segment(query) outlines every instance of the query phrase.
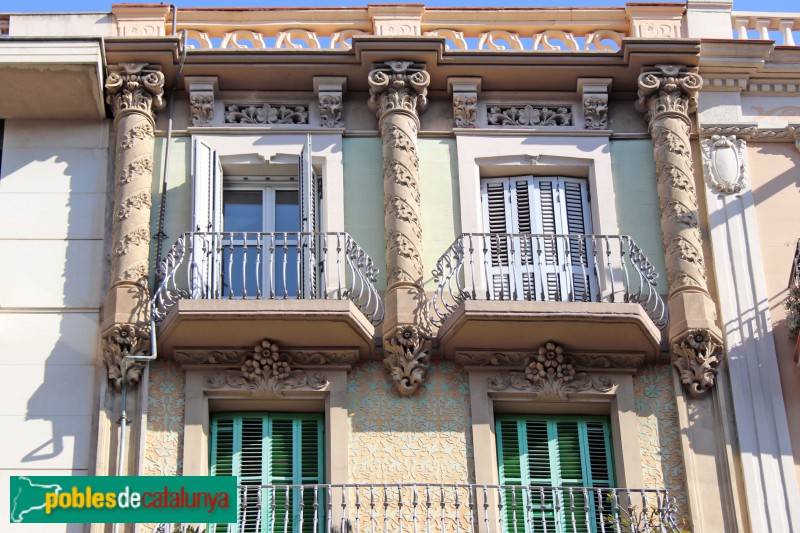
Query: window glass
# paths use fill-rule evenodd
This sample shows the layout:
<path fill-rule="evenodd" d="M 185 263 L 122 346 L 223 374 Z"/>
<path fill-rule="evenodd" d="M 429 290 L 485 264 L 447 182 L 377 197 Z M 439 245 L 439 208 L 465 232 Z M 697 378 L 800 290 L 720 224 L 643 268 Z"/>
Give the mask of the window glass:
<path fill-rule="evenodd" d="M 223 221 L 224 231 L 247 232 L 256 232 L 263 231 L 263 191 L 245 191 L 225 190 L 223 198 Z"/>
<path fill-rule="evenodd" d="M 277 190 L 275 193 L 275 231 L 282 232 L 295 232 L 300 231 L 300 217 L 298 197 L 298 191 Z"/>

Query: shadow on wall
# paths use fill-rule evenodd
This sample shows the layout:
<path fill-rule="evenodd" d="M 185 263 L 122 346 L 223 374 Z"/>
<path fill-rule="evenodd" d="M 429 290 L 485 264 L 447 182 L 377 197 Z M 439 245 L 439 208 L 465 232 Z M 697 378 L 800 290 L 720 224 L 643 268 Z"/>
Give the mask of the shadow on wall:
<path fill-rule="evenodd" d="M 31 350 L 50 350 L 46 358 L 31 354 L 37 363 L 18 369 L 19 377 L 25 372 L 39 384 L 26 403 L 24 437 L 17 441 L 18 458 L 8 459 L 39 469 L 90 470 L 93 428 L 96 424 L 99 313 L 106 284 L 109 254 L 104 249 L 106 235 L 110 228 L 110 214 L 106 212 L 112 201 L 107 183 L 109 174 L 106 129 L 102 123 L 70 125 L 63 145 L 47 144 L 45 140 L 25 144 L 24 138 L 36 133 L 36 124 L 20 127 L 18 145 L 11 149 L 6 145 L 0 190 L 14 196 L 15 207 L 36 222 L 10 236 L 24 246 L 34 246 L 27 265 L 19 267 L 9 281 L 14 286 L 32 288 L 20 304 L 4 302 L 8 305 L 26 308 L 18 320 L 23 325 L 14 335 L 36 337 L 30 340 Z M 49 421 L 50 431 L 44 427 L 30 421 Z M 94 144 L 82 145 L 81 134 Z M 51 130 L 42 137 L 58 135 Z M 23 345 L 21 339 L 13 345 Z"/>

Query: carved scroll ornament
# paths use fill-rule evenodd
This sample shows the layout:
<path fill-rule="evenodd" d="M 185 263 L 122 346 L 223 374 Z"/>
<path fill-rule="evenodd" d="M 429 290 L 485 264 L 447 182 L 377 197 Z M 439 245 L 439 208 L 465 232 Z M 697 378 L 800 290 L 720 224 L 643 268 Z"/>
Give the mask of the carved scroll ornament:
<path fill-rule="evenodd" d="M 164 74 L 157 70 L 147 68 L 147 64 L 137 63 L 124 63 L 119 65 L 109 65 L 109 74 L 106 80 L 105 85 L 108 95 L 106 99 L 115 117 L 125 112 L 132 111 L 140 111 L 152 117 L 152 112 L 163 107 L 163 88 L 165 80 Z"/>
<path fill-rule="evenodd" d="M 370 89 L 370 98 L 369 103 L 370 109 L 374 110 L 379 119 L 389 112 L 395 110 L 401 110 L 406 111 L 416 116 L 427 108 L 427 88 L 430 82 L 430 76 L 424 69 L 424 65 L 417 65 L 409 61 L 390 61 L 370 72 L 368 78 Z"/>
<path fill-rule="evenodd" d="M 551 341 L 541 346 L 537 353 L 533 354 L 526 360 L 524 372 L 511 372 L 489 379 L 489 388 L 493 390 L 506 390 L 510 388 L 522 391 L 531 392 L 535 399 L 554 400 L 567 400 L 570 394 L 593 389 L 602 392 L 611 391 L 612 385 L 608 378 L 592 376 L 585 372 L 577 372 L 574 358 L 566 353 L 562 347 Z"/>

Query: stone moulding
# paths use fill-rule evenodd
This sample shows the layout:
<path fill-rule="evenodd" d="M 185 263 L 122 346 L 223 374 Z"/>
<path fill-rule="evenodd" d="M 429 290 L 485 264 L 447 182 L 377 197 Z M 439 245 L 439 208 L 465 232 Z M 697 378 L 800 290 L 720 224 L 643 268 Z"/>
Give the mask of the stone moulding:
<path fill-rule="evenodd" d="M 506 367 L 510 369 L 521 369 L 531 361 L 536 354 L 532 352 L 521 351 L 509 352 L 502 352 L 479 350 L 477 351 L 458 351 L 455 355 L 455 362 L 463 366 L 474 367 L 490 367 L 495 368 Z M 577 369 L 586 369 L 617 370 L 627 372 L 634 372 L 642 368 L 645 364 L 645 356 L 640 354 L 587 353 L 575 353 L 569 355 Z"/>
<path fill-rule="evenodd" d="M 190 95 L 190 106 L 192 125 L 198 127 L 206 127 L 212 124 L 214 117 L 214 92 L 197 92 Z"/>
<path fill-rule="evenodd" d="M 512 389 L 532 393 L 534 400 L 568 400 L 571 394 L 592 390 L 600 392 L 609 392 L 613 386 L 608 378 L 601 376 L 593 376 L 586 372 L 578 372 L 577 363 L 574 357 L 566 353 L 562 347 L 554 342 L 550 341 L 542 345 L 537 352 L 529 355 L 524 362 L 524 368 L 522 372 L 509 372 L 489 378 L 489 390 L 502 391 Z"/>
<path fill-rule="evenodd" d="M 487 126 L 516 127 L 540 127 L 573 126 L 573 118 L 571 106 L 534 104 L 523 104 L 519 105 L 491 105 L 487 107 Z"/>
<path fill-rule="evenodd" d="M 309 106 L 305 104 L 293 104 L 259 103 L 257 104 L 225 104 L 224 124 L 261 124 L 272 125 L 309 124 Z"/>

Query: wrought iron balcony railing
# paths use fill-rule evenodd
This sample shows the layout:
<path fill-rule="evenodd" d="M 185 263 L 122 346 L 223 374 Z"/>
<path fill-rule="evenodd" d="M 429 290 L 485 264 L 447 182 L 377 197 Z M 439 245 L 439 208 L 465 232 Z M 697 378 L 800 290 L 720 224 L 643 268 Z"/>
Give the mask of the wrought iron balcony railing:
<path fill-rule="evenodd" d="M 186 232 L 178 239 L 165 256 L 157 270 L 159 282 L 153 301 L 154 316 L 160 322 L 179 299 L 331 299 L 352 301 L 374 325 L 382 322 L 384 309 L 383 303 L 375 287 L 378 271 L 370 257 L 348 234 L 340 232 L 318 233 L 292 232 Z"/>
<path fill-rule="evenodd" d="M 466 299 L 586 302 L 631 302 L 640 304 L 658 328 L 662 329 L 667 325 L 668 316 L 665 303 L 656 289 L 657 272 L 642 251 L 629 236 L 604 235 L 471 233 L 461 235 L 439 259 L 433 272 L 437 287 L 427 307 L 429 318 L 433 324 L 440 325 Z"/>
<path fill-rule="evenodd" d="M 404 532 L 523 533 L 543 532 L 556 533 L 676 533 L 680 531 L 675 503 L 666 490 L 502 485 L 438 484 L 405 484 L 294 485 L 240 485 L 237 524 L 212 524 L 207 526 L 208 533 L 276 533 L 281 532 L 348 533 Z M 173 533 L 175 526 L 162 523 L 160 532 Z M 178 526 L 177 531 L 186 531 L 185 526 Z"/>

